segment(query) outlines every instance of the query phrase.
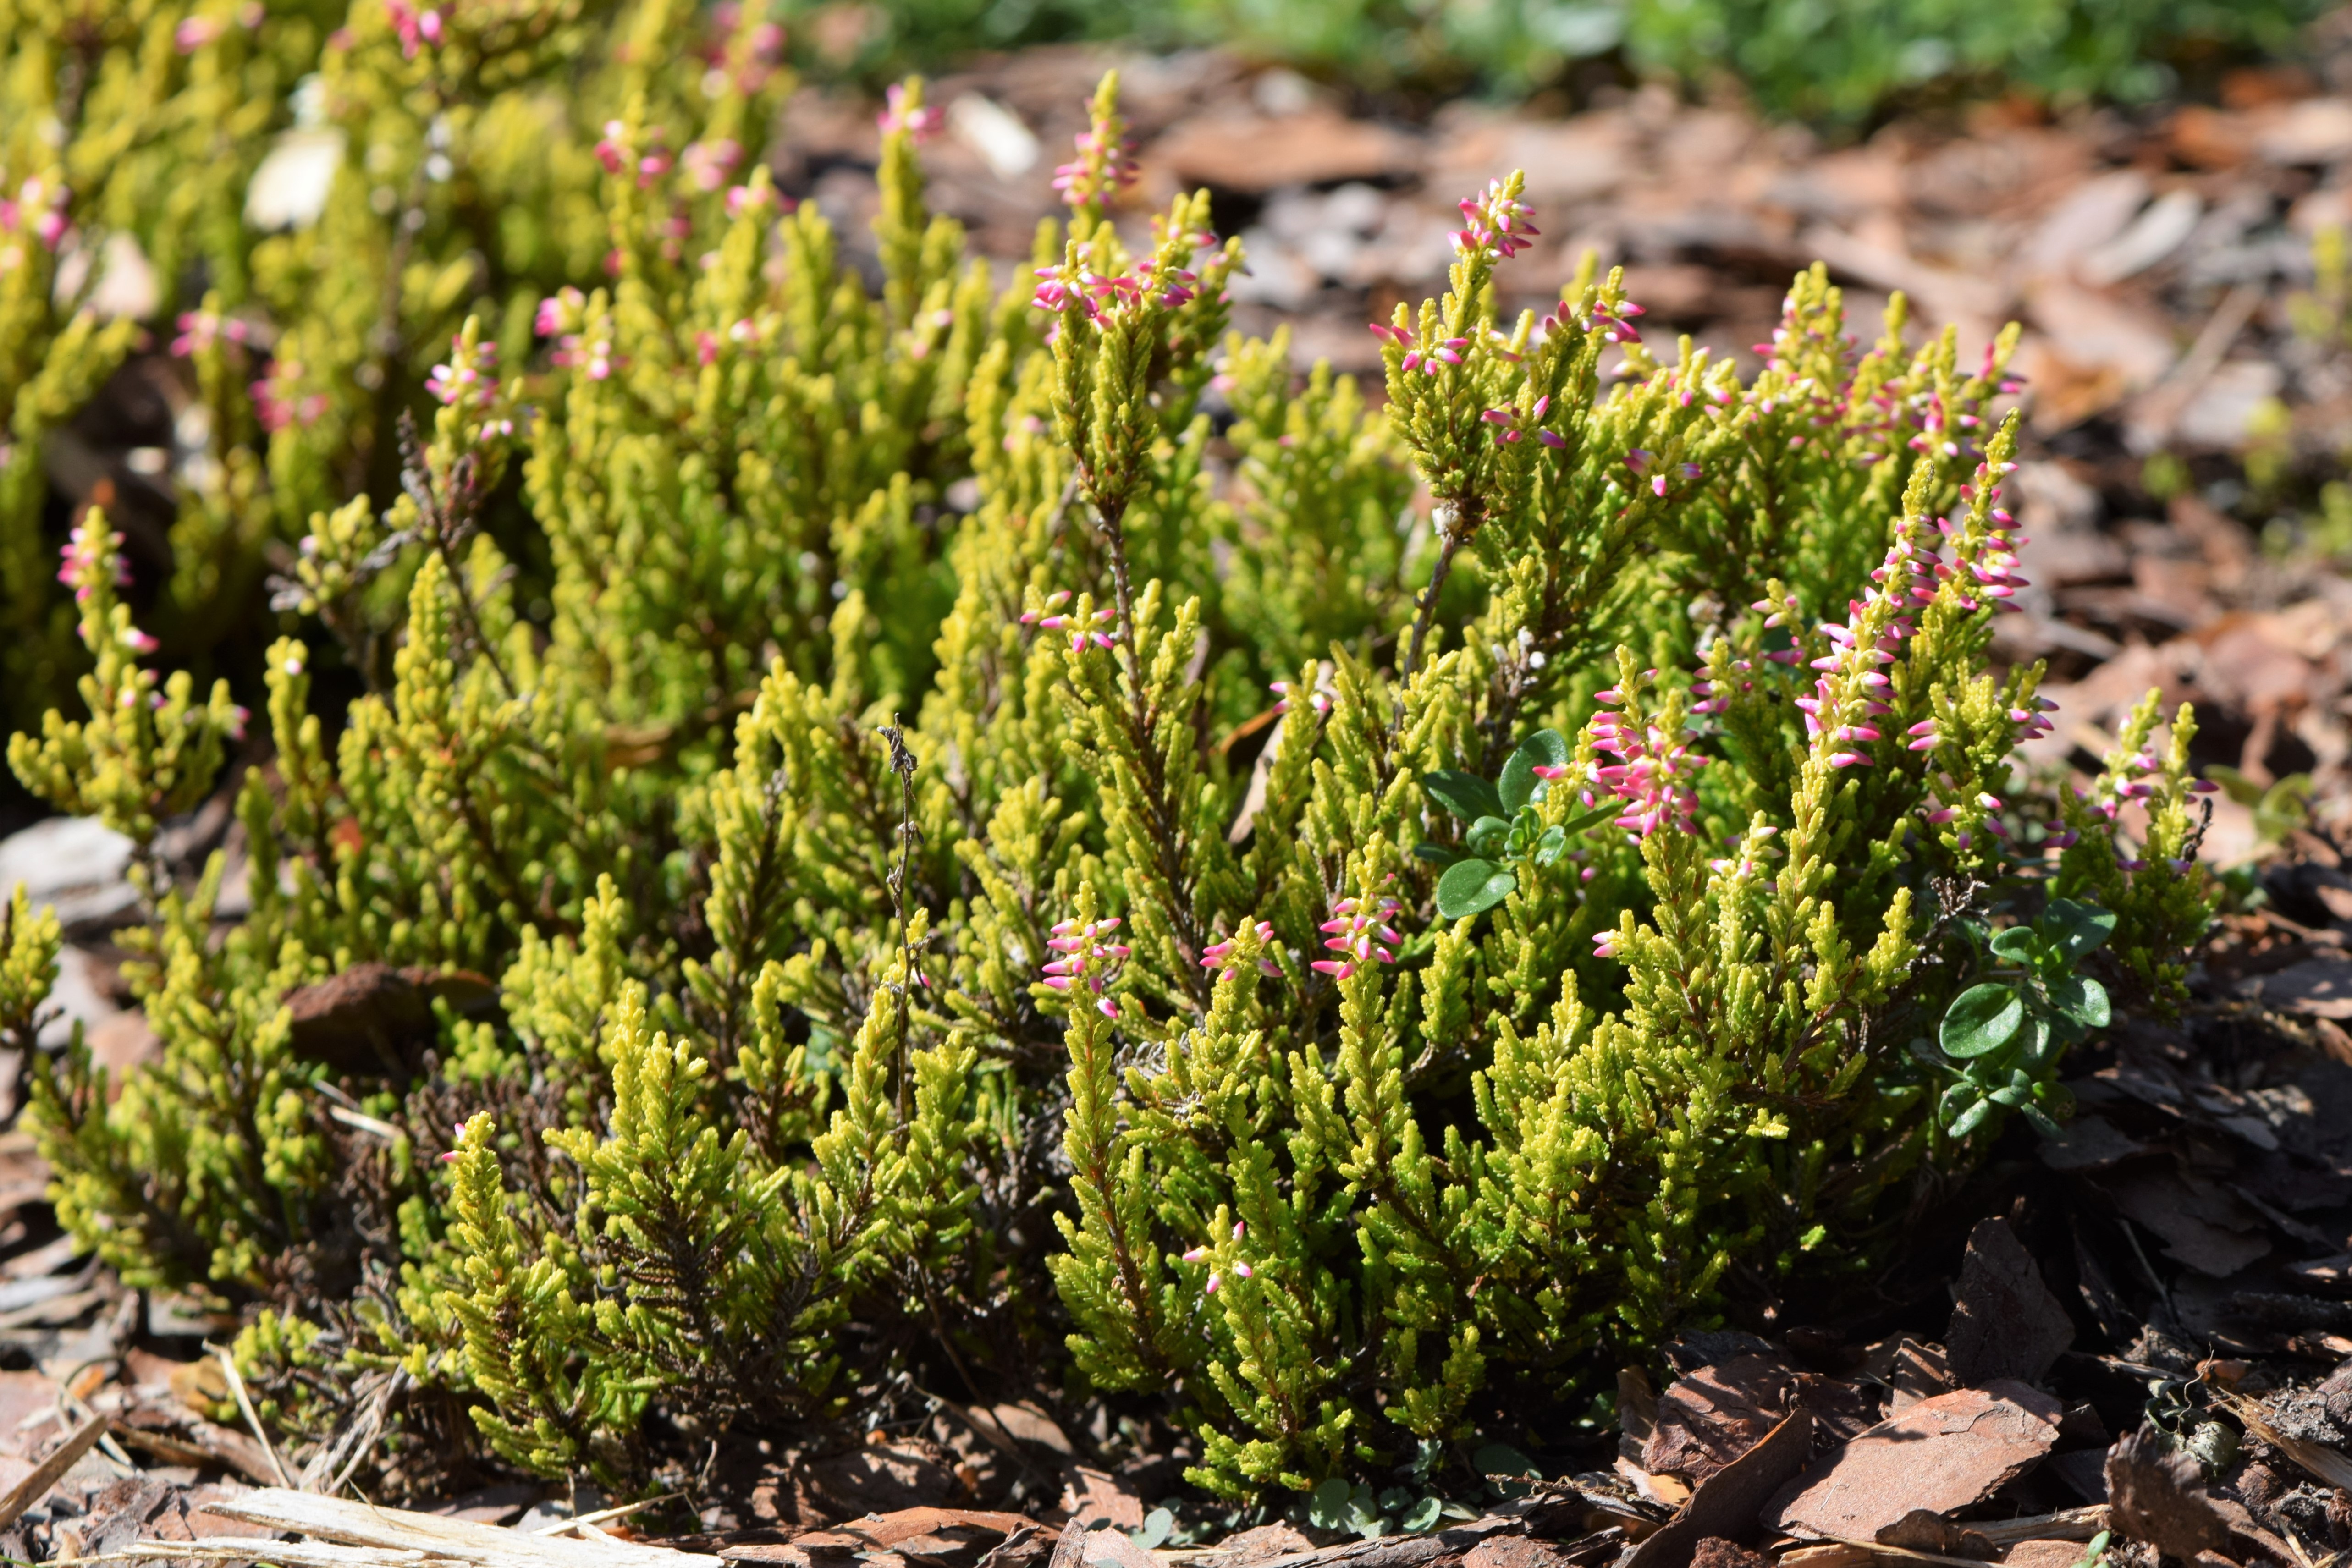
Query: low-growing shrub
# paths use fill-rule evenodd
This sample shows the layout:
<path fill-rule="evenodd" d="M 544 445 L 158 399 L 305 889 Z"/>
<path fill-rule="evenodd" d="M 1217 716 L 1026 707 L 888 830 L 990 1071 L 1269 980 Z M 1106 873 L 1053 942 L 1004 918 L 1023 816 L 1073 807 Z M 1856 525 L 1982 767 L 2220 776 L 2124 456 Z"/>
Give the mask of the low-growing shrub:
<path fill-rule="evenodd" d="M 689 1484 L 719 1439 L 877 1411 L 941 1385 L 977 1398 L 1048 1384 L 1160 1399 L 1198 1435 L 1200 1485 L 1241 1497 L 1391 1466 L 1511 1410 L 1570 1396 L 1593 1361 L 1722 1312 L 1735 1276 L 1864 1260 L 1919 1185 L 1975 1157 L 2015 1112 L 2058 1118 L 2057 1053 L 1938 1022 L 1980 970 L 1971 922 L 2067 898 L 2112 915 L 2110 983 L 2160 1007 L 2202 917 L 2180 724 L 2161 755 L 2144 709 L 2090 797 L 2035 795 L 2011 759 L 2042 717 L 2037 670 L 1989 671 L 1990 621 L 2016 581 L 2002 340 L 1968 368 L 1950 331 L 1910 346 L 1901 303 L 1861 351 L 1821 270 L 1798 277 L 1762 371 L 1643 344 L 1617 276 L 1580 277 L 1549 316 L 1496 321 L 1494 277 L 1529 232 L 1516 175 L 1468 201 L 1446 295 L 1383 323 L 1387 405 L 1224 329 L 1223 283 L 1242 257 L 1188 195 L 1130 239 L 1105 214 L 1130 170 L 1108 82 L 1030 277 L 1002 291 L 923 200 L 911 143 L 933 118 L 909 85 L 888 117 L 871 287 L 814 207 L 779 210 L 738 78 L 657 91 L 658 3 L 632 21 L 593 200 L 554 232 L 608 266 L 607 284 L 550 292 L 501 340 L 468 319 L 419 383 L 429 427 L 377 404 L 394 499 L 325 477 L 279 595 L 309 619 L 268 653 L 269 758 L 238 786 L 247 914 L 223 921 L 225 862 L 177 886 L 151 852 L 160 823 L 205 797 L 244 717 L 225 688 L 160 672 L 119 588 L 122 539 L 93 509 L 65 553 L 89 671 L 80 706 L 9 749 L 29 788 L 132 836 L 153 913 L 134 980 L 163 1057 L 117 1085 L 78 1046 L 31 1086 L 61 1218 L 131 1281 L 248 1308 L 244 1362 L 322 1476 L 362 1463 L 417 1487 L 469 1445 L 532 1471 Z M 426 163 L 480 69 L 441 23 L 414 48 L 390 22 L 370 47 Z M 20 906 L 0 972 L 0 1021 L 22 1031 L 57 933 Z M 564 56 L 568 11 L 505 18 L 514 77 Z M 2064 1008 L 2088 994 L 2038 957 L 2018 1004 Z M 339 666 L 366 684 L 344 714 L 314 708 L 314 673 Z M 331 1444 L 390 1412 L 385 1451 Z"/>

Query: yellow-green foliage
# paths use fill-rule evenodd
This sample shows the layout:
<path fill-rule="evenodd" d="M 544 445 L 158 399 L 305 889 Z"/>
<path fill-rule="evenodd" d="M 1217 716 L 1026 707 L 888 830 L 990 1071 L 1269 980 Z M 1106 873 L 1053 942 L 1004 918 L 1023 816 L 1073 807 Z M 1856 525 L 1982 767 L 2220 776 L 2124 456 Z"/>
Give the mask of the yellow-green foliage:
<path fill-rule="evenodd" d="M 903 1380 L 982 1395 L 1035 1375 L 1173 1396 L 1219 1491 L 1298 1488 L 1461 1434 L 1500 1389 L 1565 1396 L 1589 1356 L 1718 1312 L 1727 1269 L 1847 1259 L 1921 1161 L 1972 1158 L 1931 1124 L 1929 1067 L 1903 1050 L 1967 978 L 1937 891 L 1980 878 L 2037 898 L 2053 812 L 2009 780 L 2039 672 L 1986 673 L 2009 537 L 1998 499 L 2012 435 L 1990 424 L 2008 338 L 1969 375 L 1950 336 L 1853 352 L 1822 274 L 1798 278 L 1776 351 L 1754 382 L 1696 349 L 1653 359 L 1615 277 L 1579 278 L 1549 318 L 1492 319 L 1519 209 L 1516 177 L 1475 199 L 1447 294 L 1389 323 L 1385 413 L 1346 382 L 1225 333 L 1221 283 L 1241 257 L 1181 196 L 1135 255 L 1106 217 L 1126 175 L 1109 83 L 1039 273 L 1003 291 L 921 196 L 910 85 L 883 141 L 877 293 L 814 206 L 785 212 L 759 164 L 772 103 L 748 16 L 713 63 L 680 64 L 666 0 L 611 18 L 554 4 L 450 12 L 442 43 L 401 44 L 419 14 L 362 3 L 323 49 L 328 116 L 352 138 L 327 213 L 213 285 L 320 377 L 328 410 L 275 432 L 257 486 L 305 525 L 281 599 L 305 617 L 266 663 L 273 761 L 242 786 L 251 912 L 215 938 L 220 875 L 154 894 L 138 988 L 164 1051 L 115 1101 L 79 1050 L 34 1085 L 63 1218 L 131 1280 L 273 1307 L 244 1345 L 282 1421 L 320 1437 L 362 1377 L 432 1393 L 398 1413 L 414 1464 L 437 1408 L 515 1466 L 646 1483 L 685 1432 L 781 1428 Z M 208 789 L 237 711 L 153 670 L 112 585 L 120 545 L 96 517 L 76 544 L 88 712 L 11 749 L 26 784 L 140 842 Z M 2058 880 L 2117 912 L 2121 960 L 2159 992 L 2203 909 L 2183 855 L 2179 751 L 2145 768 L 2166 801 L 2144 851 L 2078 805 Z M 367 962 L 440 983 L 429 1054 L 371 1075 L 300 1055 L 285 997 Z M 1438 873 L 1501 831 L 1440 809 L 1448 789 L 1517 812 L 1507 890 L 1448 920 Z M 341 664 L 367 688 L 342 714 L 313 712 L 312 671 Z M 584 131 L 558 81 L 614 121 Z"/>

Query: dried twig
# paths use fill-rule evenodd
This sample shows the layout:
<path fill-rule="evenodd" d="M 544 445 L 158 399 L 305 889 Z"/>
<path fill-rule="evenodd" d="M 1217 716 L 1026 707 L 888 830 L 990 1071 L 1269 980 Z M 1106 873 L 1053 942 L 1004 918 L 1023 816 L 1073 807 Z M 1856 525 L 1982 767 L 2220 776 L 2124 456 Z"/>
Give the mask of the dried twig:
<path fill-rule="evenodd" d="M 108 1423 L 104 1416 L 91 1416 L 72 1432 L 26 1477 L 0 1499 L 0 1528 L 6 1528 L 36 1503 L 41 1500 L 107 1432 Z"/>
<path fill-rule="evenodd" d="M 631 1515 L 677 1499 L 682 1494 L 672 1492 L 657 1497 L 615 1506 L 575 1516 L 538 1529 L 532 1533 L 547 1537 L 562 1536 L 576 1529 L 589 1527 Z"/>
<path fill-rule="evenodd" d="M 246 1385 L 231 1354 L 226 1347 L 215 1346 L 215 1354 L 223 1369 L 235 1402 L 252 1433 L 261 1445 L 272 1470 L 280 1485 L 291 1489 L 295 1484 L 278 1455 L 251 1402 Z"/>

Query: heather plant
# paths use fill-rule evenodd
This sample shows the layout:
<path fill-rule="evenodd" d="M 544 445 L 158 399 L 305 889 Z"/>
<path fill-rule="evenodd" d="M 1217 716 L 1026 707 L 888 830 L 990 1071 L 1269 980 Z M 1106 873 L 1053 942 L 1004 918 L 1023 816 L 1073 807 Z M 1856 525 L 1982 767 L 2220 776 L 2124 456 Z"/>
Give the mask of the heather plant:
<path fill-rule="evenodd" d="M 1901 303 L 1862 352 L 1821 269 L 1801 276 L 1756 378 L 1688 343 L 1654 354 L 1617 277 L 1586 269 L 1548 315 L 1497 319 L 1496 277 L 1534 234 L 1517 175 L 1466 201 L 1446 293 L 1381 321 L 1386 405 L 1227 331 L 1223 284 L 1242 259 L 1195 194 L 1122 228 L 1132 163 L 1106 80 L 1027 276 L 1003 293 L 924 198 L 913 145 L 939 118 L 908 82 L 885 112 L 874 287 L 814 207 L 787 208 L 749 152 L 755 101 L 722 70 L 709 90 L 656 90 L 659 3 L 614 22 L 629 88 L 596 150 L 591 225 L 605 281 L 552 287 L 503 339 L 475 315 L 382 421 L 394 482 L 315 507 L 279 593 L 306 621 L 267 655 L 268 759 L 236 784 L 249 909 L 219 936 L 226 861 L 183 885 L 154 865 L 136 986 L 163 1056 L 117 1085 L 77 1046 L 31 1086 L 61 1218 L 136 1285 L 204 1291 L 252 1314 L 239 1354 L 305 1464 L 417 1487 L 467 1447 L 538 1473 L 698 1487 L 709 1443 L 1050 1385 L 1161 1399 L 1199 1435 L 1197 1483 L 1236 1497 L 1433 1465 L 1472 1427 L 1570 1396 L 1591 1362 L 1724 1312 L 1730 1270 L 1854 1267 L 1912 1180 L 1979 1155 L 2015 1106 L 1938 1118 L 1939 1065 L 1907 1050 L 1977 975 L 1967 930 L 1998 887 L 2028 915 L 2096 903 L 2125 994 L 2162 1001 L 2205 913 L 2186 810 L 2185 722 L 2159 753 L 2148 708 L 2087 799 L 2038 800 L 2013 781 L 2012 747 L 2044 724 L 2037 669 L 1990 668 L 1990 621 L 2017 586 L 2005 336 L 1969 371 L 1950 332 L 1910 345 Z M 87 710 L 11 747 L 20 779 L 140 844 L 207 790 L 244 715 L 155 658 L 117 588 L 123 538 L 93 510 L 70 546 Z M 385 20 L 370 91 L 438 69 L 440 39 L 409 12 Z M 22 915 L 0 979 L 38 970 L 54 935 Z M 532 60 L 571 21 L 536 12 L 502 38 Z M 353 1050 L 360 997 L 416 1004 Z M 340 716 L 312 689 L 338 665 L 368 684 Z M 335 1440 L 392 1422 L 381 1454 Z M 444 114 L 476 89 L 435 77 Z"/>

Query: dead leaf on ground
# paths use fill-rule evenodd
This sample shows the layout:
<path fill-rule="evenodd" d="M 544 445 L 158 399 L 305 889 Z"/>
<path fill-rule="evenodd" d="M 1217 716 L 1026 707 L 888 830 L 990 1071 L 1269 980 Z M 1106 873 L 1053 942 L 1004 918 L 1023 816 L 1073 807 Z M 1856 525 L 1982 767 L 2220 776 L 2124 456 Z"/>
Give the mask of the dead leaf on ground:
<path fill-rule="evenodd" d="M 1951 1375 L 1965 1385 L 1982 1385 L 1998 1377 L 2037 1383 L 2074 1341 L 2074 1323 L 2047 1288 L 2036 1264 L 2004 1220 L 1995 1218 L 1979 1223 L 1970 1235 L 1962 1264 L 1956 1306 L 1945 1340 Z"/>
<path fill-rule="evenodd" d="M 1792 1534 L 1869 1540 L 1917 1508 L 1945 1514 L 1979 1501 L 2039 1462 L 2053 1445 L 2062 1411 L 2057 1400 L 2012 1379 L 1997 1379 L 1984 1389 L 1964 1389 L 1921 1401 L 1817 1461 L 1766 1510 L 1764 1523 Z"/>

